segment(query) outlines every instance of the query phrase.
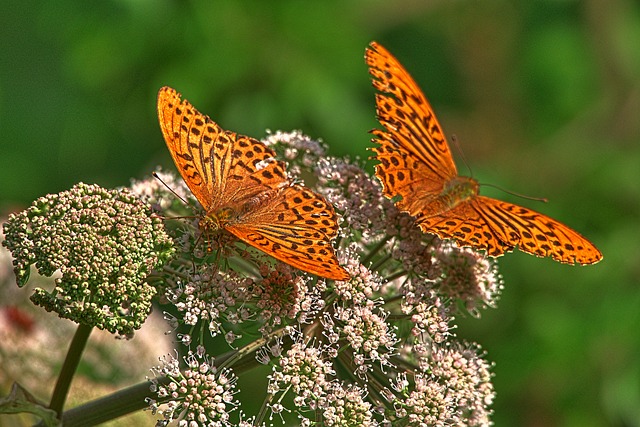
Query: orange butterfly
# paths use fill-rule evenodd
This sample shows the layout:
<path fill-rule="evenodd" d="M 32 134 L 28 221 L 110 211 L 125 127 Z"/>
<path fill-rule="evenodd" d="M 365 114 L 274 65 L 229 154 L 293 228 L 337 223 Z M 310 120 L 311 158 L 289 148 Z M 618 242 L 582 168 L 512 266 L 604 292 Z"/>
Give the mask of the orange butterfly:
<path fill-rule="evenodd" d="M 376 94 L 377 117 L 386 130 L 373 130 L 374 140 L 379 146 L 372 149 L 380 163 L 376 166 L 376 174 L 382 183 L 385 196 L 392 198 L 398 196 L 403 198 L 395 204 L 399 209 L 412 215 L 423 232 L 436 234 L 442 239 L 454 239 L 457 245 L 484 249 L 490 256 L 499 256 L 517 246 L 521 251 L 542 257 L 550 257 L 562 263 L 593 264 L 602 259 L 602 254 L 594 245 L 574 230 L 547 216 L 523 207 L 479 195 L 479 184 L 475 179 L 458 175 L 447 141 L 431 107 L 425 96 L 406 70 L 384 47 L 372 41 L 365 56 L 374 87 L 383 94 Z"/>
<path fill-rule="evenodd" d="M 168 87 L 163 87 L 158 94 L 157 106 L 160 125 L 164 138 L 179 171 L 189 188 L 206 212 L 200 223 L 202 229 L 211 231 L 226 230 L 248 244 L 276 258 L 297 268 L 329 279 L 346 280 L 350 277 L 346 270 L 340 266 L 329 241 L 338 234 L 338 225 L 333 207 L 319 195 L 301 185 L 292 183 L 287 177 L 283 163 L 275 160 L 275 152 L 258 140 L 222 129 L 207 116 L 202 115 L 186 100 L 181 101 L 179 93 Z"/>

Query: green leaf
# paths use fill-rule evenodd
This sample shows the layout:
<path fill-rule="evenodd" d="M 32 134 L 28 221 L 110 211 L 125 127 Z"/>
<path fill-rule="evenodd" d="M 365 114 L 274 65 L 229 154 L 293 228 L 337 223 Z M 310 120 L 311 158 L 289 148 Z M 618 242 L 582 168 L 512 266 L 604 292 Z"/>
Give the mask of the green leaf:
<path fill-rule="evenodd" d="M 39 417 L 46 426 L 51 427 L 60 426 L 61 423 L 57 416 L 56 412 L 50 409 L 43 403 L 39 401 L 19 384 L 14 382 L 12 386 L 10 394 L 6 397 L 0 399 L 0 414 L 31 413 Z"/>

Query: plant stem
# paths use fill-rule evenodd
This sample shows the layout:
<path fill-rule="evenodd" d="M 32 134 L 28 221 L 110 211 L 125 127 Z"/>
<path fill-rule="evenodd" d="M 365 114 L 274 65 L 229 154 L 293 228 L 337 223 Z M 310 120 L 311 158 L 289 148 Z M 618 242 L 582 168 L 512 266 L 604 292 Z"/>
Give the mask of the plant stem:
<path fill-rule="evenodd" d="M 73 338 L 56 384 L 49 407 L 59 415 L 61 414 L 69 391 L 70 385 L 85 347 L 93 327 L 91 326 L 80 324 Z"/>
<path fill-rule="evenodd" d="M 367 263 L 371 261 L 371 260 L 386 244 L 391 238 L 391 236 L 387 235 L 385 235 L 383 239 L 382 239 L 372 248 L 371 249 L 367 255 L 362 258 L 361 262 L 363 265 L 367 265 Z"/>
<path fill-rule="evenodd" d="M 158 399 L 157 393 L 150 391 L 150 382 L 145 381 L 101 398 L 76 407 L 64 412 L 61 417 L 64 427 L 85 427 L 97 425 L 145 408 L 149 406 L 146 398 Z M 231 363 L 254 351 L 261 346 L 254 343 L 238 351 L 229 352 L 217 358 L 215 365 L 220 368 L 222 364 Z M 170 380 L 166 377 L 157 377 L 158 383 L 167 385 Z M 80 333 L 76 332 L 71 348 L 77 348 L 73 345 L 79 340 Z M 55 392 L 62 391 L 60 379 Z M 69 363 L 69 355 L 62 372 L 66 372 L 65 368 Z M 277 336 L 283 332 L 278 331 L 270 336 Z M 263 346 L 264 340 L 258 340 Z M 60 403 L 61 407 L 64 403 L 64 398 Z M 86 342 L 87 333 L 83 342 Z M 43 426 L 42 422 L 38 426 Z M 68 391 L 68 382 L 66 388 Z"/>
<path fill-rule="evenodd" d="M 149 406 L 145 398 L 157 398 L 156 394 L 150 390 L 150 383 L 145 381 L 104 397 L 87 403 L 69 410 L 63 414 L 62 420 L 64 427 L 85 427 L 97 425 L 117 418 Z M 160 377 L 157 381 L 161 384 L 167 384 L 170 380 L 165 377 Z"/>

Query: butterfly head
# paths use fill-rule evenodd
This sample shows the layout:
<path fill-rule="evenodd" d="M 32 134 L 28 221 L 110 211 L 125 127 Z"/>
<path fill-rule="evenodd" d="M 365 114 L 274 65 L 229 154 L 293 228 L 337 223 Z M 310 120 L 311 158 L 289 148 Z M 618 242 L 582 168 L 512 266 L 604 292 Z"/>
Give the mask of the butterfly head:
<path fill-rule="evenodd" d="M 233 222 L 234 218 L 237 216 L 235 210 L 230 207 L 224 207 L 213 211 L 207 212 L 207 214 L 201 219 L 199 224 L 201 229 L 209 231 L 217 231 L 225 228 L 231 222 Z"/>

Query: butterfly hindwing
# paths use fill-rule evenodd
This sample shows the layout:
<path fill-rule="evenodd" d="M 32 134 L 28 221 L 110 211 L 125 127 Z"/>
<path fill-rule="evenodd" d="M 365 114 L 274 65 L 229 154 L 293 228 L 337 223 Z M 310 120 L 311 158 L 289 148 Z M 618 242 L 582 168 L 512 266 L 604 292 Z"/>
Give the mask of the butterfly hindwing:
<path fill-rule="evenodd" d="M 426 233 L 433 233 L 444 239 L 452 239 L 459 246 L 469 246 L 478 249 L 486 250 L 487 254 L 493 256 L 499 256 L 506 252 L 512 251 L 518 242 L 508 229 L 492 228 L 471 202 L 459 204 L 452 209 L 437 215 L 426 215 L 422 213 L 417 216 L 416 221 L 420 228 Z"/>
<path fill-rule="evenodd" d="M 397 149 L 396 145 L 388 140 L 389 135 L 379 130 L 371 131 L 377 138 L 378 146 L 372 147 L 380 164 L 376 165 L 376 174 L 383 186 L 383 192 L 388 198 L 401 197 L 397 204 L 398 208 L 415 216 L 419 214 L 428 200 L 441 192 L 444 181 L 422 166 L 421 162 L 411 153 Z M 416 197 L 415 188 L 420 188 L 424 191 L 420 193 L 424 198 Z"/>
<path fill-rule="evenodd" d="M 228 227 L 229 231 L 247 243 L 293 266 L 321 276 L 337 280 L 347 280 L 350 275 L 338 264 L 329 241 L 337 235 L 338 228 L 336 215 L 332 207 L 324 199 L 305 187 L 294 185 L 281 189 L 246 213 L 241 222 Z"/>
<path fill-rule="evenodd" d="M 547 216 L 524 207 L 479 195 L 472 203 L 475 209 L 492 230 L 505 230 L 507 234 L 512 235 L 512 242 L 517 243 L 519 250 L 541 257 L 550 257 L 559 262 L 570 264 L 591 264 L 600 260 L 603 256 L 594 245 L 574 230 L 563 224 Z"/>

